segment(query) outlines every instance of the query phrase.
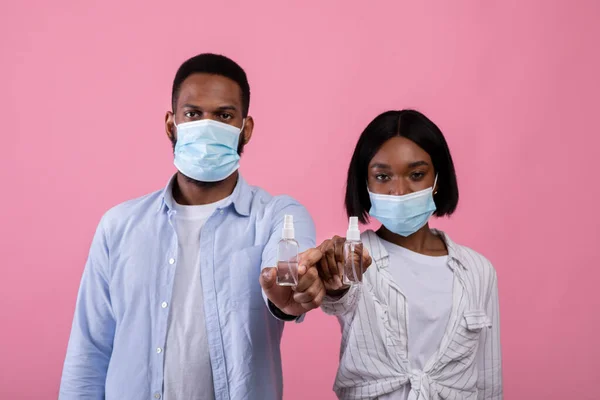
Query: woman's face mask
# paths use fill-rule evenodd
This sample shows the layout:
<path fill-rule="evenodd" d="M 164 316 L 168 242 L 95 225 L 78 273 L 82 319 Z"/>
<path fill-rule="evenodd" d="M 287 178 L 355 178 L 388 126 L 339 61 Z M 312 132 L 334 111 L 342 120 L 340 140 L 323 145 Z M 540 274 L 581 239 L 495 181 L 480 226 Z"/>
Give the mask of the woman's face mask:
<path fill-rule="evenodd" d="M 433 197 L 437 182 L 437 174 L 434 178 L 434 170 L 430 155 L 415 143 L 405 137 L 393 137 L 384 143 L 369 163 L 368 180 L 369 197 L 371 202 L 370 215 L 380 221 L 389 231 L 405 237 L 413 234 L 426 225 L 429 219 L 436 210 L 436 206 Z"/>
<path fill-rule="evenodd" d="M 433 186 L 423 190 L 404 195 L 389 195 L 373 193 L 369 191 L 369 195 L 371 203 L 370 215 L 378 220 L 390 231 L 404 237 L 412 235 L 424 226 L 436 209 L 435 203 L 433 197 L 433 191 L 437 181 L 437 175 Z"/>

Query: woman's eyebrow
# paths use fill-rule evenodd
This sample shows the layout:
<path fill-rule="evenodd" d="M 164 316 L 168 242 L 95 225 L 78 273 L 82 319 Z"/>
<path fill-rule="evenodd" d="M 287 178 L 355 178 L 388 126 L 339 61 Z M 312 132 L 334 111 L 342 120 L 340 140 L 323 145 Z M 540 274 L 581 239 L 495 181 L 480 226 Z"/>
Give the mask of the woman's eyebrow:
<path fill-rule="evenodd" d="M 391 169 L 390 165 L 382 163 L 375 163 L 369 168 L 374 169 Z"/>
<path fill-rule="evenodd" d="M 415 168 L 421 166 L 429 166 L 429 162 L 428 164 L 426 161 L 420 160 L 422 161 L 416 161 L 409 164 L 409 168 Z"/>

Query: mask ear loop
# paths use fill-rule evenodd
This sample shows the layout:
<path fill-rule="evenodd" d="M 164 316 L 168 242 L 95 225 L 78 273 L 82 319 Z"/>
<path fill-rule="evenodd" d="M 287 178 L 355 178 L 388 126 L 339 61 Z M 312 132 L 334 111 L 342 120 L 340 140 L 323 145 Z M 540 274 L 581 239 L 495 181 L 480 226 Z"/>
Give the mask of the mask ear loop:
<path fill-rule="evenodd" d="M 175 120 L 175 113 L 173 113 L 173 115 L 172 119 L 174 127 L 174 131 L 172 133 L 173 137 L 177 132 L 178 128 L 177 124 Z"/>
<path fill-rule="evenodd" d="M 243 118 L 243 122 L 241 128 L 240 127 L 240 132 L 241 140 L 244 142 L 243 145 L 246 145 L 247 143 L 244 136 L 243 135 L 244 130 L 245 126 L 246 118 Z"/>

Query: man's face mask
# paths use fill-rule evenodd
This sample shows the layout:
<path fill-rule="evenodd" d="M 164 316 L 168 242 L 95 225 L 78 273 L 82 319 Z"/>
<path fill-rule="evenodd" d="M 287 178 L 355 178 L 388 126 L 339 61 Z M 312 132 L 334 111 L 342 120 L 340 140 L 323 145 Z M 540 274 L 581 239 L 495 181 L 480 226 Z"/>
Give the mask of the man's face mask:
<path fill-rule="evenodd" d="M 241 129 L 224 123 L 208 119 L 182 123 L 178 125 L 174 122 L 177 133 L 177 138 L 174 150 L 174 163 L 177 169 L 185 176 L 201 182 L 215 182 L 223 180 L 228 177 L 238 169 L 240 157 L 238 152 L 240 135 L 244 127 L 244 121 Z"/>

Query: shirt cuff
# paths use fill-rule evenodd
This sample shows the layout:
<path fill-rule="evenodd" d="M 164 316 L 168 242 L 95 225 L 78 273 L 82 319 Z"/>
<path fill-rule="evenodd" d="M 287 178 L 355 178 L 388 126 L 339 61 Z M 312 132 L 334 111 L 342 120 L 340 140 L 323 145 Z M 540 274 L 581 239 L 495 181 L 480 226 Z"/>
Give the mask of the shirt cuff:
<path fill-rule="evenodd" d="M 298 316 L 289 315 L 285 313 L 282 311 L 269 300 L 267 300 L 267 302 L 269 310 L 274 317 L 282 321 L 288 322 L 295 321 L 298 323 L 302 322 L 304 319 L 305 314 Z"/>
<path fill-rule="evenodd" d="M 358 300 L 358 298 L 361 292 L 361 288 L 362 284 L 352 284 L 345 294 L 341 296 L 335 296 L 335 297 L 327 295 L 324 298 L 321 305 L 322 310 L 326 313 L 332 315 L 340 315 L 352 310 L 355 306 Z"/>

